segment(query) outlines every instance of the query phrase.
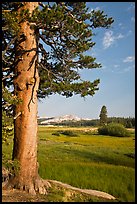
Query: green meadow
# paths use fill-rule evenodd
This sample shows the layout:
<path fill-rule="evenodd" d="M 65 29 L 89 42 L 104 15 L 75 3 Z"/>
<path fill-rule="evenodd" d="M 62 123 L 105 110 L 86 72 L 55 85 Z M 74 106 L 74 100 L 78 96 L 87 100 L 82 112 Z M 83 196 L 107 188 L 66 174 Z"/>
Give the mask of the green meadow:
<path fill-rule="evenodd" d="M 69 127 L 54 127 L 38 126 L 38 150 L 39 172 L 40 176 L 44 179 L 49 179 L 61 181 L 76 187 L 84 189 L 91 189 L 103 191 L 112 195 L 117 198 L 118 201 L 123 202 L 135 202 L 135 135 L 134 130 L 130 130 L 132 135 L 129 137 L 118 137 L 110 136 L 98 135 L 97 130 L 89 127 L 85 127 L 81 128 L 77 127 L 73 128 Z M 12 143 L 8 146 L 3 145 L 3 152 L 7 155 L 7 159 L 11 157 L 12 144 Z"/>
<path fill-rule="evenodd" d="M 73 186 L 85 189 L 91 189 L 103 191 L 108 193 L 116 197 L 120 201 L 124 202 L 125 201 L 135 201 L 135 157 L 134 159 L 135 151 L 135 136 L 133 130 L 130 137 L 119 137 L 98 135 L 96 131 L 89 128 L 50 127 L 44 127 L 40 126 L 39 129 L 39 137 L 38 154 L 38 158 L 40 166 L 39 173 L 44 179 L 52 179 L 64 182 L 69 184 Z M 76 134 L 72 135 L 56 134 L 66 130 L 68 130 Z"/>

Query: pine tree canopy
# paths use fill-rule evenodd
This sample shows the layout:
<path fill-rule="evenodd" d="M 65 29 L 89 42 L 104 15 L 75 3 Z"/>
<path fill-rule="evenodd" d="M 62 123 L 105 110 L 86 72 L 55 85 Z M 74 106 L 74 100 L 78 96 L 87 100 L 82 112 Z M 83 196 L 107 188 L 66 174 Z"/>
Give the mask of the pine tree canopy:
<path fill-rule="evenodd" d="M 96 62 L 96 58 L 85 54 L 92 49 L 95 44 L 92 39 L 94 35 L 93 30 L 100 27 L 109 28 L 113 22 L 112 17 L 108 18 L 103 11 L 93 11 L 89 12 L 85 2 L 4 2 L 2 5 L 2 103 L 3 141 L 6 141 L 8 136 L 14 132 L 14 139 L 12 159 L 19 162 L 19 172 L 15 173 L 14 178 L 9 179 L 7 186 L 24 190 L 35 195 L 37 191 L 41 194 L 46 194 L 46 187 L 49 187 L 49 183 L 40 178 L 38 174 L 37 149 L 37 134 L 38 130 L 37 123 L 37 98 L 42 98 L 57 93 L 62 95 L 68 97 L 78 94 L 84 97 L 89 95 L 93 96 L 98 88 L 100 80 L 88 81 L 82 79 L 81 74 L 81 70 L 86 69 L 100 68 L 102 65 Z M 13 118 L 14 120 L 14 129 L 13 126 Z"/>
<path fill-rule="evenodd" d="M 87 69 L 100 68 L 101 64 L 97 63 L 94 57 L 86 55 L 85 52 L 91 49 L 95 44 L 92 40 L 93 35 L 93 30 L 100 27 L 109 28 L 114 21 L 111 17 L 109 18 L 105 15 L 103 11 L 97 11 L 93 10 L 89 13 L 85 2 L 45 2 L 39 2 L 39 7 L 34 10 L 31 16 L 28 10 L 21 9 L 25 2 L 4 2 L 2 5 L 2 81 L 4 87 L 13 91 L 13 80 L 16 75 L 14 68 L 17 62 L 15 55 L 16 45 L 25 40 L 26 36 L 18 34 L 21 22 L 27 21 L 35 31 L 38 40 L 37 55 L 39 56 L 38 67 L 40 78 L 40 82 L 38 94 L 39 99 L 54 93 L 58 93 L 64 96 L 69 97 L 75 94 L 79 94 L 83 97 L 89 95 L 93 96 L 98 87 L 100 81 L 98 78 L 92 82 L 82 80 L 79 71 L 82 69 Z M 22 50 L 21 47 L 17 54 L 22 58 L 24 53 L 33 51 L 31 50 Z"/>

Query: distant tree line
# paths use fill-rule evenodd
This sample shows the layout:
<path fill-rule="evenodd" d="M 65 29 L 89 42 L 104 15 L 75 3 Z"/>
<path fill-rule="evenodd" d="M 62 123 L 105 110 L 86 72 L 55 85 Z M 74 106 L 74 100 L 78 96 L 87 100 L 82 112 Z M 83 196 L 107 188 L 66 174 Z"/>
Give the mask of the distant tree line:
<path fill-rule="evenodd" d="M 100 119 L 91 119 L 93 120 L 88 120 L 72 121 L 65 121 L 58 123 L 51 123 L 49 124 L 55 125 L 70 126 L 72 127 L 77 126 L 93 126 L 95 127 L 100 125 Z M 107 124 L 111 123 L 112 122 L 123 124 L 126 128 L 134 128 L 135 126 L 135 118 L 127 117 L 129 118 L 119 117 L 108 117 L 107 120 Z M 45 119 L 38 119 L 38 123 L 40 126 L 40 123 Z"/>
<path fill-rule="evenodd" d="M 129 118 L 119 117 L 109 117 L 108 119 L 108 123 L 113 122 L 119 123 L 122 124 L 127 128 L 135 128 L 135 118 L 127 117 Z"/>

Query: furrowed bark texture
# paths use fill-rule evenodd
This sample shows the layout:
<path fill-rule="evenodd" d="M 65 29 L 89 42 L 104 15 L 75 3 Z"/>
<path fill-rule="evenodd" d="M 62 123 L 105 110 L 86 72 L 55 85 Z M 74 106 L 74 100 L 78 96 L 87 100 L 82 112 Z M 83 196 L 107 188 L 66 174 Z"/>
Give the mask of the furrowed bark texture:
<path fill-rule="evenodd" d="M 41 193 L 45 193 L 43 180 L 39 178 L 38 174 L 37 157 L 37 92 L 39 84 L 39 77 L 37 67 L 37 39 L 35 34 L 35 30 L 30 26 L 30 24 L 26 21 L 20 23 L 20 28 L 19 37 L 16 46 L 15 74 L 17 75 L 14 81 L 14 87 L 15 93 L 22 102 L 16 105 L 15 110 L 15 115 L 14 129 L 15 133 L 14 138 L 13 159 L 17 159 L 19 161 L 20 169 L 18 173 L 12 180 L 13 186 L 21 189 L 26 190 L 31 193 L 35 193 L 37 190 Z M 38 2 L 24 2 L 23 9 L 29 9 L 30 14 L 38 6 Z M 24 50 L 29 52 L 23 52 Z"/>

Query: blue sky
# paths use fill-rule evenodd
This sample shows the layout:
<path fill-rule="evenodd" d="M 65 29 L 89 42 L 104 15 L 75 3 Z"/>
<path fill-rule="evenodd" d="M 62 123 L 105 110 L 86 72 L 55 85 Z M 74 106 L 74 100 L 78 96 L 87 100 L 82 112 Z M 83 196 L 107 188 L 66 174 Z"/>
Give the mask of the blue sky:
<path fill-rule="evenodd" d="M 96 57 L 96 62 L 101 63 L 102 67 L 101 69 L 85 70 L 81 71 L 81 75 L 83 79 L 92 81 L 98 78 L 100 79 L 99 89 L 93 97 L 89 96 L 84 99 L 78 95 L 70 98 L 66 98 L 57 94 L 45 98 L 42 102 L 38 102 L 38 115 L 42 117 L 44 116 L 47 117 L 58 116 L 62 115 L 71 114 L 84 118 L 99 118 L 100 111 L 102 106 L 105 105 L 107 108 L 108 113 L 108 117 L 135 117 L 135 2 L 87 2 L 87 6 L 89 7 L 89 11 L 92 9 L 99 9 L 104 11 L 109 17 L 113 17 L 114 22 L 111 28 L 107 29 L 101 29 L 103 28 L 93 30 L 95 34 L 92 39 L 97 44 L 86 54 Z"/>

